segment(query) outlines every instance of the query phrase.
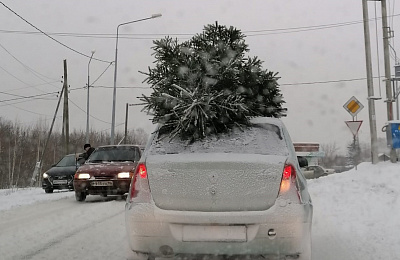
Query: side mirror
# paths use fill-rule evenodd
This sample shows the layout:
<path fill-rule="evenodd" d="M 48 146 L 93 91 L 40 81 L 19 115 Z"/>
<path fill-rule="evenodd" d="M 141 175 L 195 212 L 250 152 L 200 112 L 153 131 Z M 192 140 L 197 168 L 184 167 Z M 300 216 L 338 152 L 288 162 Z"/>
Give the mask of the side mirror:
<path fill-rule="evenodd" d="M 308 162 L 306 158 L 302 156 L 297 156 L 298 161 L 299 165 L 301 168 L 306 167 L 308 166 Z"/>

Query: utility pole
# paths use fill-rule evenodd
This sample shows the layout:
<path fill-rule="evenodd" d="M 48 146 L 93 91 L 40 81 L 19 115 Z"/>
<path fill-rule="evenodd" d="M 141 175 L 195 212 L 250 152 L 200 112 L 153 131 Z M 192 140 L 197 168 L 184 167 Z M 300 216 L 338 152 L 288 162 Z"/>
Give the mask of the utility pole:
<path fill-rule="evenodd" d="M 52 133 L 53 128 L 54 124 L 58 111 L 62 96 L 63 96 L 63 92 L 65 88 L 63 85 L 56 108 L 48 135 L 44 145 L 43 149 L 35 166 L 35 168 L 31 179 L 30 186 L 32 187 L 34 184 L 36 180 L 38 174 L 40 173 L 43 161 L 44 154 L 47 149 L 48 142 Z M 40 143 L 40 137 L 39 139 L 39 145 Z M 38 154 L 39 152 L 39 147 L 38 149 Z"/>
<path fill-rule="evenodd" d="M 376 121 L 374 93 L 373 85 L 373 81 L 371 57 L 371 50 L 370 39 L 368 11 L 367 0 L 362 0 L 363 12 L 364 35 L 365 43 L 366 68 L 367 76 L 368 100 L 369 115 L 369 119 L 371 142 L 371 152 L 372 164 L 378 163 L 377 146 L 377 140 Z"/>
<path fill-rule="evenodd" d="M 393 101 L 394 101 L 392 93 L 391 84 L 390 60 L 389 47 L 389 29 L 387 19 L 387 13 L 386 0 L 381 0 L 382 21 L 383 41 L 384 52 L 385 82 L 386 89 L 387 115 L 387 120 L 389 121 L 393 120 Z M 395 149 L 391 145 L 390 154 L 390 160 L 393 164 L 397 161 L 397 157 Z"/>
<path fill-rule="evenodd" d="M 67 72 L 67 62 L 68 61 L 64 60 L 64 83 L 63 81 L 64 97 L 63 116 L 63 128 L 65 135 L 65 140 L 64 138 L 65 144 L 65 154 L 69 154 L 69 120 L 68 101 L 68 91 Z"/>
<path fill-rule="evenodd" d="M 128 130 L 127 132 L 128 126 L 127 128 L 128 118 L 128 109 L 129 105 L 130 104 L 126 103 L 126 109 L 125 124 L 125 130 L 124 139 L 124 143 L 127 144 L 127 134 Z"/>
<path fill-rule="evenodd" d="M 89 115 L 90 117 L 89 108 L 90 110 L 89 101 L 90 101 L 89 96 L 90 82 L 90 78 L 89 67 L 93 56 L 95 52 L 95 50 L 92 50 L 90 59 L 88 63 L 88 70 L 87 90 L 87 114 L 86 131 L 85 142 L 88 143 L 90 142 L 89 133 Z"/>

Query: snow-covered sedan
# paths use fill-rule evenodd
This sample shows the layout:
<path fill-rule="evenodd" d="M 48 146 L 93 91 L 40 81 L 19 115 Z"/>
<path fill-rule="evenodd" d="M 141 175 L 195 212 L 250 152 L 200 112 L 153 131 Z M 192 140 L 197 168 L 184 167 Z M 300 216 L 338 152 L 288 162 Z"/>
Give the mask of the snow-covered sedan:
<path fill-rule="evenodd" d="M 172 257 L 183 254 L 210 255 L 253 255 L 288 259 L 311 260 L 311 229 L 313 209 L 305 178 L 302 173 L 289 135 L 281 120 L 273 118 L 256 118 L 251 120 L 251 128 L 235 128 L 229 133 L 203 139 L 190 144 L 179 139 L 169 139 L 168 135 L 157 131 L 150 137 L 144 153 L 136 169 L 126 203 L 125 214 L 127 232 L 134 259 L 151 259 L 155 257 Z"/>

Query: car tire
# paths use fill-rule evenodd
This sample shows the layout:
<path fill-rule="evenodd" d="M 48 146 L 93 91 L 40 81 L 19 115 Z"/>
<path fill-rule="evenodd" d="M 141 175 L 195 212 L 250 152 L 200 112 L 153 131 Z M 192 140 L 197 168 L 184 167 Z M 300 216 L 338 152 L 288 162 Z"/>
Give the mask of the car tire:
<path fill-rule="evenodd" d="M 53 189 L 45 189 L 45 193 L 53 193 Z"/>
<path fill-rule="evenodd" d="M 82 192 L 75 192 L 75 196 L 76 200 L 82 202 L 80 201 L 85 201 L 86 197 L 86 193 Z"/>

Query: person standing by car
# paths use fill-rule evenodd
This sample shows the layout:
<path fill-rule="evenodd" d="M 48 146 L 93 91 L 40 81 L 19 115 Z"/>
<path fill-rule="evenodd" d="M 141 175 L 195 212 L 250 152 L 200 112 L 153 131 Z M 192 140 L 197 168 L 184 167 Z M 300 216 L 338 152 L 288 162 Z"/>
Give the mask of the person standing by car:
<path fill-rule="evenodd" d="M 96 149 L 92 147 L 91 146 L 89 143 L 85 143 L 87 144 L 84 144 L 84 148 L 85 152 L 80 155 L 81 158 L 82 156 L 85 160 L 86 161 L 94 150 Z"/>

